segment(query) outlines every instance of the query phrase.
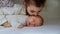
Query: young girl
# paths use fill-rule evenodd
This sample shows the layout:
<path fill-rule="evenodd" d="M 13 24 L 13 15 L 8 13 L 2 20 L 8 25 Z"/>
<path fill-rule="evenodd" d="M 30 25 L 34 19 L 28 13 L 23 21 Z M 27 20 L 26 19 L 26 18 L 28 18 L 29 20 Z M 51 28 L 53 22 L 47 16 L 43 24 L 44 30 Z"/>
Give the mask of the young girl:
<path fill-rule="evenodd" d="M 46 0 L 24 0 L 25 10 L 26 8 L 26 14 L 29 15 L 34 15 L 35 16 L 39 14 L 39 13 L 43 8 L 45 4 Z"/>
<path fill-rule="evenodd" d="M 27 19 L 27 23 L 29 23 L 29 20 L 33 20 L 33 18 L 35 19 L 35 21 L 36 21 L 35 24 L 36 24 L 36 22 L 37 22 L 38 25 L 39 23 L 42 24 L 43 22 L 42 18 L 40 17 L 40 22 L 38 22 L 36 21 L 36 19 L 39 20 L 38 17 L 39 16 L 39 12 L 41 12 L 41 10 L 42 10 L 45 4 L 46 0 L 24 0 L 25 11 L 26 10 L 26 15 L 28 15 L 30 18 Z M 23 25 L 19 25 L 18 28 L 23 27 Z M 27 26 L 31 26 L 29 24 L 27 24 Z M 29 16 L 33 16 L 33 18 Z M 38 16 L 34 18 L 34 16 Z M 32 24 L 32 22 L 31 23 Z M 31 18 L 31 19 L 30 18 Z"/>

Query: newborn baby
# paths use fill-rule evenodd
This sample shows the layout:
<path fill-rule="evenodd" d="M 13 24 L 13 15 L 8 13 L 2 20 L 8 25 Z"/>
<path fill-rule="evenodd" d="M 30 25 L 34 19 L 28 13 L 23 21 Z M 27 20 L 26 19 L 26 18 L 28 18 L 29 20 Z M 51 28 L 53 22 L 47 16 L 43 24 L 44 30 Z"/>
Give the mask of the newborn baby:
<path fill-rule="evenodd" d="M 43 25 L 43 19 L 39 16 L 29 16 L 29 18 L 27 20 L 27 26 L 32 27 L 40 26 Z"/>
<path fill-rule="evenodd" d="M 13 26 L 11 27 L 15 26 L 13 27 L 17 26 L 17 28 L 22 28 L 26 26 L 30 27 L 34 27 L 38 26 L 36 27 L 43 25 L 43 19 L 39 16 L 28 16 L 30 17 L 24 16 L 8 16 L 7 20 L 9 21 L 6 21 L 6 22 L 1 25 L 5 27 L 9 27 Z"/>
<path fill-rule="evenodd" d="M 44 25 L 43 24 L 43 20 L 41 16 L 29 16 L 26 21 L 26 26 L 31 27 L 36 27 Z M 24 25 L 22 24 L 17 27 L 20 28 L 24 27 Z"/>

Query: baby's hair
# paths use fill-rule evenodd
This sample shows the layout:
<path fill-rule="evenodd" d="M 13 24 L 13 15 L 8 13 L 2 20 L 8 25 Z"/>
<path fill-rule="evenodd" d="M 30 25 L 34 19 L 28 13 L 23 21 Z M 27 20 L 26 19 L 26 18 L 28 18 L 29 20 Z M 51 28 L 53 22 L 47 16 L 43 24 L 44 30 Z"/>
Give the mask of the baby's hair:
<path fill-rule="evenodd" d="M 37 7 L 44 6 L 46 1 L 47 0 L 24 0 L 25 3 L 29 5 L 29 4 L 33 4 Z"/>

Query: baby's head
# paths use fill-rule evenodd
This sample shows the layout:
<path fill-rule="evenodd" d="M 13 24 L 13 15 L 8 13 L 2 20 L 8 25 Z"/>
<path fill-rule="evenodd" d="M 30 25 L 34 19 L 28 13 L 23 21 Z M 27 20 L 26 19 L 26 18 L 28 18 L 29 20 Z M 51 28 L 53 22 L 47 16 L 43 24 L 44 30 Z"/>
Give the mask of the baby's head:
<path fill-rule="evenodd" d="M 26 15 L 35 15 L 35 16 L 39 14 L 39 13 L 43 8 L 45 4 L 46 0 L 24 0 L 24 3 L 26 11 Z"/>
<path fill-rule="evenodd" d="M 43 19 L 39 16 L 29 16 L 29 18 L 27 20 L 27 26 L 36 27 L 34 26 L 39 26 L 43 25 Z"/>

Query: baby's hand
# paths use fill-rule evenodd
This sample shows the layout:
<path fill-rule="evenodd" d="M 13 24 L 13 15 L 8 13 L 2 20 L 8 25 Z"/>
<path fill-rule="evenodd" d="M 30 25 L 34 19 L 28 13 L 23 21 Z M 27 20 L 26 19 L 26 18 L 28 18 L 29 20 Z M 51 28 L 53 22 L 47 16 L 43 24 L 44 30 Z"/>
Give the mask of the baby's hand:
<path fill-rule="evenodd" d="M 16 27 L 18 28 L 23 28 L 25 26 L 21 24 Z"/>
<path fill-rule="evenodd" d="M 1 25 L 6 28 L 11 27 L 11 26 L 10 22 L 9 24 L 7 20 L 6 22 Z"/>

